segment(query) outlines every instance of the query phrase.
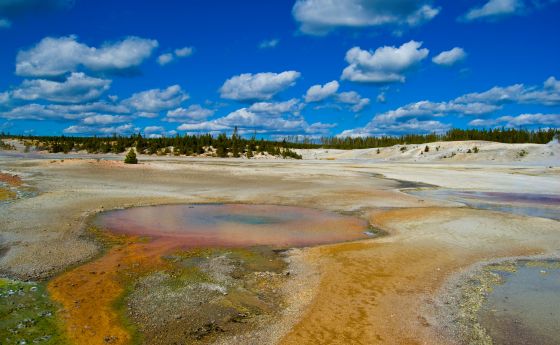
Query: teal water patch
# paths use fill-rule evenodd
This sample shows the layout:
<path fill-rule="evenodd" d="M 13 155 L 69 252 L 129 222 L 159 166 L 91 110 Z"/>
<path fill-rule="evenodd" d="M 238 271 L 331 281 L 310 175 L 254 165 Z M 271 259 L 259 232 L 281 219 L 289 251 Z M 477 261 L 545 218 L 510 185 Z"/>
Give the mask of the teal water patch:
<path fill-rule="evenodd" d="M 498 269 L 492 272 L 500 275 L 502 283 L 494 286 L 479 312 L 479 322 L 486 330 L 495 345 L 556 345 L 560 344 L 560 261 L 517 261 L 515 271 L 503 271 Z"/>

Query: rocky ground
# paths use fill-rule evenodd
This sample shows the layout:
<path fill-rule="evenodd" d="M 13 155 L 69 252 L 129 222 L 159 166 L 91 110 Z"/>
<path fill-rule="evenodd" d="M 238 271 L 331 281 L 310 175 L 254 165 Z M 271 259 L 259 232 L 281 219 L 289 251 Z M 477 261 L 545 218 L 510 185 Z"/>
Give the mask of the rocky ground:
<path fill-rule="evenodd" d="M 49 279 L 98 255 L 101 247 L 84 234 L 87 217 L 97 212 L 122 207 L 168 203 L 229 202 L 302 206 L 349 213 L 362 217 L 387 233 L 384 237 L 356 242 L 308 248 L 287 254 L 290 276 L 278 285 L 286 303 L 276 313 L 276 322 L 255 325 L 250 331 L 231 338 L 216 339 L 221 343 L 346 344 L 451 344 L 452 327 L 438 313 L 437 298 L 446 282 L 458 272 L 478 262 L 502 257 L 547 254 L 560 250 L 560 223 L 553 220 L 471 209 L 457 203 L 424 199 L 406 194 L 400 188 L 430 185 L 467 190 L 557 194 L 560 190 L 559 152 L 557 146 L 543 145 L 501 148 L 505 144 L 485 143 L 434 143 L 429 156 L 412 147 L 402 154 L 400 148 L 386 148 L 387 160 L 377 159 L 377 151 L 351 152 L 307 152 L 312 160 L 289 161 L 152 158 L 141 156 L 139 166 L 124 165 L 118 161 L 76 156 L 29 156 L 0 155 L 0 172 L 17 176 L 36 194 L 0 205 L 0 273 L 10 278 L 41 280 Z M 139 281 L 138 290 L 130 295 L 131 316 L 144 321 L 150 308 L 149 286 L 159 287 L 170 304 L 187 290 L 167 291 L 166 273 L 156 272 Z M 233 271 L 228 271 L 210 284 L 191 288 L 203 298 L 223 298 L 221 286 L 235 287 L 239 282 L 229 280 Z M 207 323 L 195 328 L 191 336 L 219 331 L 215 324 Z M 465 150 L 475 144 L 481 149 L 478 153 L 456 153 L 452 158 L 435 158 L 441 154 Z M 211 275 L 214 260 L 232 260 L 218 255 L 200 267 Z M 160 328 L 157 317 L 154 322 L 141 323 L 150 330 Z M 411 156 L 400 163 L 390 158 L 397 155 Z M 235 260 L 220 267 L 236 267 Z M 514 156 L 521 150 L 527 150 L 528 154 Z"/>
<path fill-rule="evenodd" d="M 276 321 L 274 316 L 284 307 L 284 303 L 281 288 L 288 276 L 287 266 L 280 256 L 267 248 L 255 248 L 248 250 L 208 250 L 189 252 L 165 258 L 173 263 L 173 269 L 164 271 L 156 271 L 140 279 L 133 288 L 133 292 L 126 299 L 129 314 L 143 340 L 149 344 L 171 344 L 178 343 L 207 344 L 226 337 L 253 330 L 263 324 L 271 324 Z"/>

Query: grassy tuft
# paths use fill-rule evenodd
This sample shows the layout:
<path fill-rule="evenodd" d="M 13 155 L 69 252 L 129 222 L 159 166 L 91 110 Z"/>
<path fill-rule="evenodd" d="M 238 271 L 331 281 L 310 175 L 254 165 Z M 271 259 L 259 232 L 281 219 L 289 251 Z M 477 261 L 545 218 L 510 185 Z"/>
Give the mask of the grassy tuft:
<path fill-rule="evenodd" d="M 0 344 L 32 344 L 37 343 L 49 345 L 63 345 L 68 343 L 64 335 L 62 326 L 56 315 L 60 307 L 50 299 L 44 285 L 39 283 L 15 281 L 7 279 L 0 279 Z"/>

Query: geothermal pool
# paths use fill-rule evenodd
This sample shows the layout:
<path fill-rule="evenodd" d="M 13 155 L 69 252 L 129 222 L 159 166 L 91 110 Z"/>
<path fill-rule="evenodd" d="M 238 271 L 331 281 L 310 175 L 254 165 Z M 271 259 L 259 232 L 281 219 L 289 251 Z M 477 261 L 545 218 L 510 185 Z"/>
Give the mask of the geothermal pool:
<path fill-rule="evenodd" d="M 201 247 L 241 247 L 261 245 L 284 247 L 298 247 L 363 239 L 369 237 L 364 233 L 368 227 L 367 222 L 358 218 L 314 209 L 285 206 L 233 204 L 201 204 L 199 205 L 167 205 L 140 207 L 105 212 L 99 215 L 95 221 L 96 225 L 113 233 L 148 237 L 154 240 L 172 239 L 178 245 L 188 248 Z"/>
<path fill-rule="evenodd" d="M 560 206 L 560 195 L 552 194 L 516 193 L 492 192 L 467 191 L 444 189 L 425 189 L 421 190 L 406 191 L 407 193 L 422 197 L 462 203 L 470 207 L 516 214 L 535 217 L 539 217 L 560 220 L 560 213 L 558 210 Z"/>
<path fill-rule="evenodd" d="M 552 345 L 560 344 L 560 262 L 554 261 L 533 262 L 529 261 L 519 261 L 516 265 L 514 272 L 495 270 L 503 279 L 503 283 L 495 286 L 482 307 L 479 314 L 479 320 L 482 326 L 486 328 L 495 345 L 516 345 L 529 344 Z"/>
<path fill-rule="evenodd" d="M 286 264 L 275 254 L 259 254 L 258 248 L 276 253 L 280 249 L 356 240 L 367 238 L 368 222 L 355 217 L 311 209 L 284 206 L 229 204 L 196 204 L 192 205 L 167 205 L 140 207 L 104 212 L 95 217 L 93 225 L 103 230 L 100 235 L 113 244 L 102 257 L 59 275 L 48 284 L 49 293 L 55 301 L 63 306 L 61 314 L 65 321 L 65 330 L 71 343 L 83 345 L 101 344 L 109 338 L 112 344 L 129 344 L 133 336 L 122 323 L 119 315 L 115 309 L 116 301 L 134 295 L 134 287 L 145 278 L 166 277 L 161 284 L 150 284 L 149 291 L 164 291 L 168 287 L 177 285 L 178 290 L 170 294 L 156 293 L 159 298 L 178 295 L 187 284 L 194 289 L 185 298 L 194 298 L 196 292 L 205 286 L 216 287 L 211 291 L 204 290 L 201 296 L 219 293 L 211 299 L 220 305 L 209 304 L 201 297 L 197 309 L 171 301 L 160 304 L 156 309 L 169 308 L 176 310 L 188 308 L 184 315 L 190 315 L 188 310 L 207 316 L 197 316 L 196 321 L 216 322 L 216 313 L 245 315 L 244 309 L 230 307 L 245 301 L 256 301 L 254 308 L 267 304 L 258 298 L 266 299 L 270 304 L 276 297 L 267 297 L 266 284 L 247 290 L 253 276 L 248 275 L 244 290 L 232 289 L 229 284 L 245 274 L 239 267 L 245 265 L 256 270 L 266 270 L 275 262 L 278 267 Z M 232 274 L 227 284 L 213 278 L 210 270 L 205 276 L 201 273 L 206 262 L 220 262 L 236 255 L 243 256 L 234 272 L 230 266 L 216 266 L 220 277 Z M 174 323 L 183 322 L 178 329 L 185 330 L 196 326 L 191 316 L 170 321 Z M 158 336 L 172 337 L 183 336 L 181 332 L 172 332 L 159 324 Z M 145 302 L 138 302 L 140 312 L 147 317 L 153 314 Z M 205 253 L 214 250 L 224 250 L 223 256 L 214 257 Z M 142 333 L 146 338 L 154 335 L 153 329 Z M 156 324 L 160 316 L 150 318 L 150 325 Z M 185 277 L 181 284 L 173 283 L 178 277 Z M 277 280 L 285 275 L 281 272 L 277 272 Z M 190 267 L 200 261 L 201 267 Z M 258 314 L 268 311 L 260 307 Z M 231 322 L 227 321 L 227 327 L 233 327 Z M 175 343 L 175 339 L 163 343 Z M 196 279 L 203 279 L 203 285 Z M 144 326 L 144 320 L 137 325 Z"/>

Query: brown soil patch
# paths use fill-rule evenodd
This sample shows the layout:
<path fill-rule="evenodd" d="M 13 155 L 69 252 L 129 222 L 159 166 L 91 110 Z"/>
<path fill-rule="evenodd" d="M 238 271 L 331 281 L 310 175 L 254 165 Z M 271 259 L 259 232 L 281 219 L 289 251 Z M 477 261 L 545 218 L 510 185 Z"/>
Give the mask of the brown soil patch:
<path fill-rule="evenodd" d="M 0 172 L 0 182 L 3 182 L 13 187 L 17 187 L 22 185 L 22 179 L 18 176 Z"/>

